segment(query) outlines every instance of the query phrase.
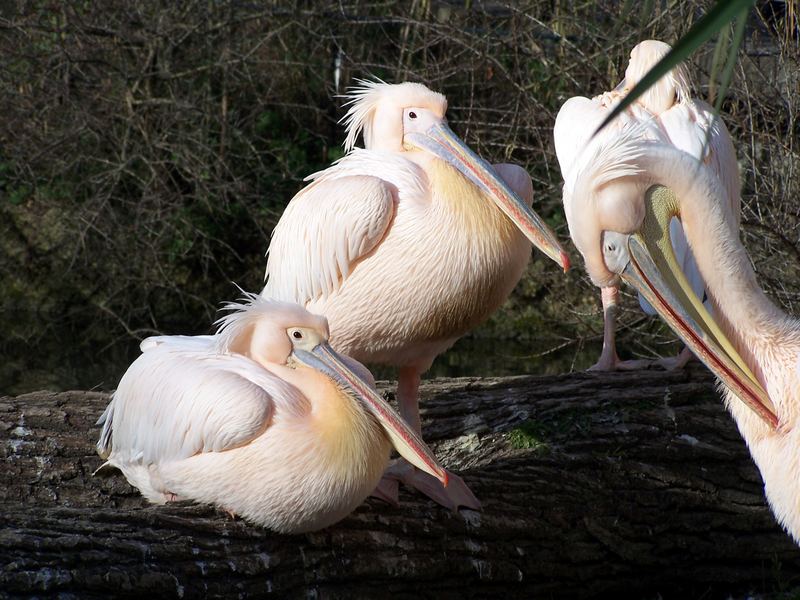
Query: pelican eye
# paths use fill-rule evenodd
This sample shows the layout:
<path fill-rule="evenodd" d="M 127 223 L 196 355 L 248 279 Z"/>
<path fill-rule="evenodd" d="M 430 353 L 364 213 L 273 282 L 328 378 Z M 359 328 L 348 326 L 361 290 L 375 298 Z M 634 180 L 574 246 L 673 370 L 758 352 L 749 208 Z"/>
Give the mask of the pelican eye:
<path fill-rule="evenodd" d="M 611 252 L 615 251 L 616 248 L 614 244 L 609 244 L 607 245 L 606 246 L 606 251 Z"/>
<path fill-rule="evenodd" d="M 298 330 L 294 330 L 292 333 L 292 337 L 297 340 L 299 340 L 303 339 L 303 333 Z"/>
<path fill-rule="evenodd" d="M 410 111 L 412 112 L 409 112 L 409 118 L 411 119 L 415 119 L 417 118 L 417 114 L 414 111 Z"/>

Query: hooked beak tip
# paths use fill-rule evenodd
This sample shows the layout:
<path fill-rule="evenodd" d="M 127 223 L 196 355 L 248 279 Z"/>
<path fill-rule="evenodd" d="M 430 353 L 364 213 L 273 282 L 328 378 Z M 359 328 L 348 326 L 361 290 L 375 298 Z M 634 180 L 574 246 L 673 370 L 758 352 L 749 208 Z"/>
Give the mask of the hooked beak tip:
<path fill-rule="evenodd" d="M 571 265 L 569 257 L 565 251 L 561 251 L 561 262 L 563 267 L 564 273 L 567 273 L 571 267 Z"/>

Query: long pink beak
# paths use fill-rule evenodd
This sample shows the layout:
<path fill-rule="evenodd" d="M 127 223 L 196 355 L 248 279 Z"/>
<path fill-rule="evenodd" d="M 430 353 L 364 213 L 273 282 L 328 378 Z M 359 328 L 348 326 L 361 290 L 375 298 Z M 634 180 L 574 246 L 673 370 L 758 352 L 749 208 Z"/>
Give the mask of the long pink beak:
<path fill-rule="evenodd" d="M 475 153 L 442 121 L 430 127 L 425 133 L 410 133 L 405 136 L 404 140 L 435 155 L 449 163 L 481 189 L 525 235 L 533 244 L 562 267 L 565 272 L 570 268 L 569 258 L 550 227 L 519 197 L 497 173 L 493 167 Z"/>
<path fill-rule="evenodd" d="M 448 482 L 447 471 L 440 465 L 430 449 L 406 423 L 402 417 L 387 403 L 371 385 L 353 372 L 327 343 L 320 343 L 310 352 L 296 348 L 293 353 L 298 360 L 308 366 L 326 374 L 354 395 L 376 417 L 400 455 L 417 467 L 441 481 L 445 487 Z"/>
<path fill-rule="evenodd" d="M 678 213 L 672 191 L 656 184 L 646 192 L 646 214 L 640 231 L 628 237 L 628 249 L 630 260 L 619 275 L 638 290 L 671 328 L 707 367 L 752 410 L 774 430 L 780 426 L 774 403 L 757 378 L 691 289 L 674 256 L 669 233 L 669 220 Z"/>

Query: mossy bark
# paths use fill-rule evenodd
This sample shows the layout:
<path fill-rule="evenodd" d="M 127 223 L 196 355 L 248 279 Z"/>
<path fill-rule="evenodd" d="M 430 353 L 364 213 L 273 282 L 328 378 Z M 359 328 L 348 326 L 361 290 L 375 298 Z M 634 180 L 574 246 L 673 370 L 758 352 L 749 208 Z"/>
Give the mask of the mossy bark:
<path fill-rule="evenodd" d="M 526 598 L 607 597 L 743 597 L 752 590 L 770 596 L 796 585 L 800 571 L 800 551 L 777 525 L 765 503 L 762 482 L 706 371 L 696 366 L 679 373 L 575 374 L 548 377 L 436 380 L 422 386 L 424 433 L 448 467 L 460 472 L 483 503 L 483 512 L 451 513 L 414 494 L 404 493 L 397 508 L 370 499 L 342 523 L 320 532 L 293 537 L 277 535 L 211 509 L 193 505 L 149 507 L 121 476 L 92 477 L 100 461 L 93 451 L 98 431 L 94 424 L 109 396 L 95 392 L 37 393 L 0 399 L 0 500 L 0 595 L 100 597 L 151 594 L 159 597 L 256 596 L 271 591 L 282 597 L 515 597 Z"/>

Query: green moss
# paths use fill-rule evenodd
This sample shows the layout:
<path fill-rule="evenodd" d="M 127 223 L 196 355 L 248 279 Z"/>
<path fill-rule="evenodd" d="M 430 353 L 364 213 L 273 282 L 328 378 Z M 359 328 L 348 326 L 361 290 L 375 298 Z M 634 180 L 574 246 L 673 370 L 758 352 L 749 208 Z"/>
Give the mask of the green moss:
<path fill-rule="evenodd" d="M 545 436 L 547 428 L 541 424 L 534 421 L 526 421 L 518 427 L 510 431 L 508 439 L 511 446 L 516 449 L 530 449 L 539 454 L 545 454 L 549 452 L 550 448 Z"/>

